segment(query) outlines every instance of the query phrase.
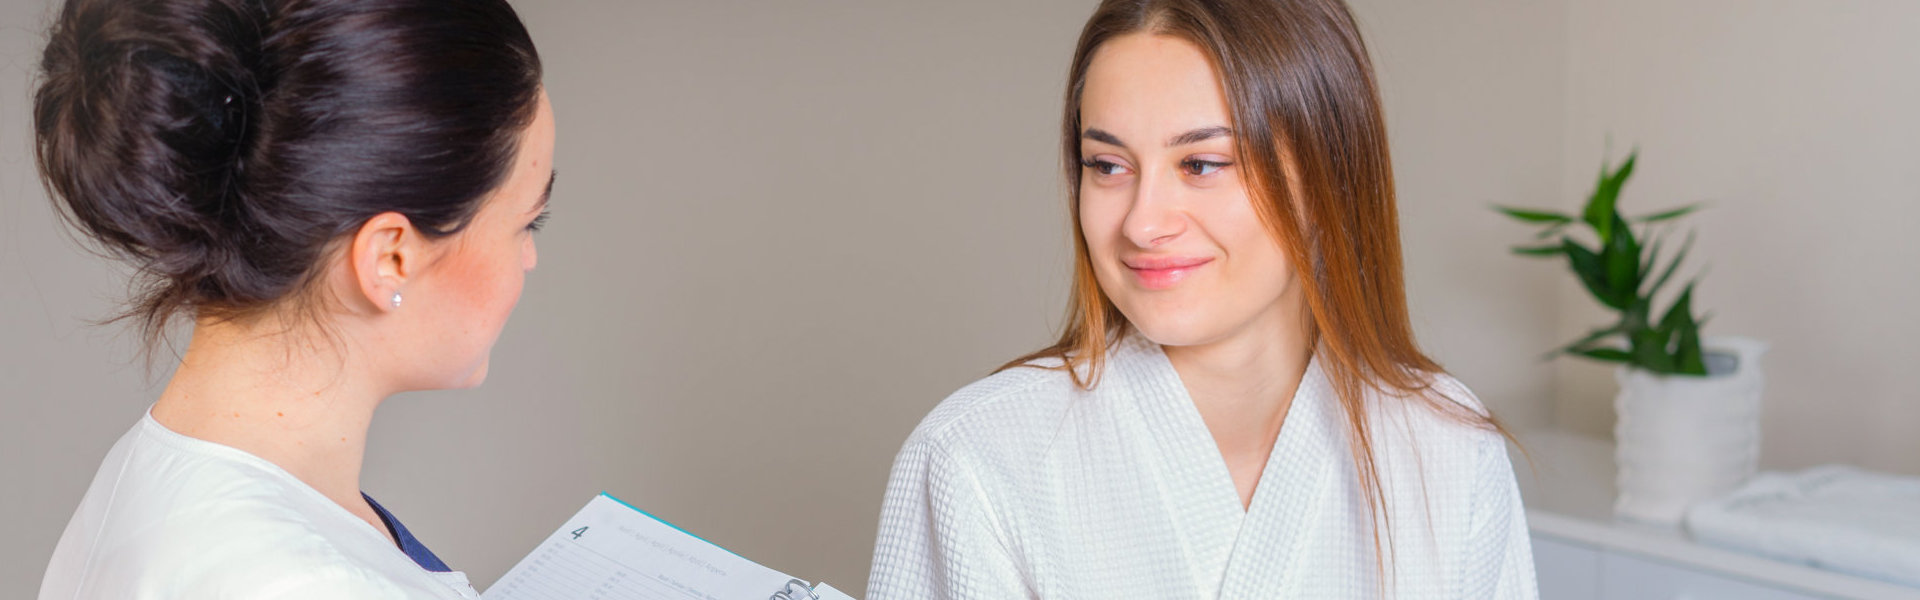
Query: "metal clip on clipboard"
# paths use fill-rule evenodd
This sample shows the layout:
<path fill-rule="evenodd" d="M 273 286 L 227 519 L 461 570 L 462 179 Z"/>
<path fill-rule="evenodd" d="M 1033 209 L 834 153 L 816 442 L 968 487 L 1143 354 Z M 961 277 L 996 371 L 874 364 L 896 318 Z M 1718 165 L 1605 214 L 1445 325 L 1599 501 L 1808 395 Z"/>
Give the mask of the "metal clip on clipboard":
<path fill-rule="evenodd" d="M 792 579 L 780 590 L 771 595 L 769 600 L 820 600 L 806 582 L 798 579 Z"/>

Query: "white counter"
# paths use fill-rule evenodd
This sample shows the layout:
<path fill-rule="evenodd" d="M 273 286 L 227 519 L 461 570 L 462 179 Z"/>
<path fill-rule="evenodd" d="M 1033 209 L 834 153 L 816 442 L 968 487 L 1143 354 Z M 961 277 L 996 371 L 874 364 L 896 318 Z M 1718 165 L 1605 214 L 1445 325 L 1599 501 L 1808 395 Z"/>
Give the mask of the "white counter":
<path fill-rule="evenodd" d="M 1688 599 L 1792 600 L 1824 598 L 1920 600 L 1920 590 L 1694 543 L 1682 531 L 1613 520 L 1611 505 L 1616 492 L 1612 443 L 1600 439 L 1557 431 L 1544 431 L 1520 435 L 1527 454 L 1510 450 L 1527 508 L 1543 600 Z"/>

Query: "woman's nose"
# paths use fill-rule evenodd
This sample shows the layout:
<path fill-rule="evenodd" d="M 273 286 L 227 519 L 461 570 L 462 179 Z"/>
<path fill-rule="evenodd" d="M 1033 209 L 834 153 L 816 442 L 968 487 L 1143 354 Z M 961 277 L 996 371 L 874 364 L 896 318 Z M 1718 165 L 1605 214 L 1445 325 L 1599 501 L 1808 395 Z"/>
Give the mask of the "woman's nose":
<path fill-rule="evenodd" d="M 1170 176 L 1147 177 L 1143 174 L 1126 217 L 1122 224 L 1122 232 L 1136 247 L 1145 248 L 1156 247 L 1179 237 L 1187 228 L 1187 219 L 1179 207 L 1178 178 Z"/>

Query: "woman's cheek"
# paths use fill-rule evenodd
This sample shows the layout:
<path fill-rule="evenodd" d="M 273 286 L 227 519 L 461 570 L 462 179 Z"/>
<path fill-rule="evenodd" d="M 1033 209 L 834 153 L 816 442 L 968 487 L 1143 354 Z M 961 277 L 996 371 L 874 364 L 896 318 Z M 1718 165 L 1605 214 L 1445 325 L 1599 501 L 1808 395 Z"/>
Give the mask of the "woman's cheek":
<path fill-rule="evenodd" d="M 488 253 L 479 247 L 468 247 L 448 265 L 449 274 L 459 283 L 456 297 L 449 300 L 457 303 L 462 338 L 482 347 L 473 350 L 484 350 L 498 334 L 506 315 L 517 301 L 520 271 L 513 255 L 496 250 Z"/>
<path fill-rule="evenodd" d="M 1114 240 L 1119 234 L 1120 223 L 1125 217 L 1124 209 L 1113 198 L 1102 198 L 1100 194 L 1085 194 L 1082 199 L 1080 212 L 1082 232 L 1096 258 L 1106 254 L 1112 247 Z"/>

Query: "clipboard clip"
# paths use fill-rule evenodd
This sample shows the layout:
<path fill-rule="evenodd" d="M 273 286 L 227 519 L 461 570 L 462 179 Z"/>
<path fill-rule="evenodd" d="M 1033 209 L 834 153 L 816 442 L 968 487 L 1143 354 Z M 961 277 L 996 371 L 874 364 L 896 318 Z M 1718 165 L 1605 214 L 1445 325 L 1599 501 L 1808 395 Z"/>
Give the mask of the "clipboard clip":
<path fill-rule="evenodd" d="M 769 600 L 820 600 L 806 582 L 798 579 L 792 579 L 780 590 L 770 595 Z"/>

